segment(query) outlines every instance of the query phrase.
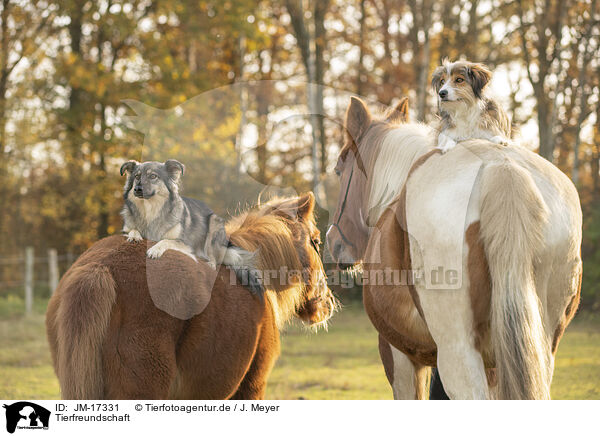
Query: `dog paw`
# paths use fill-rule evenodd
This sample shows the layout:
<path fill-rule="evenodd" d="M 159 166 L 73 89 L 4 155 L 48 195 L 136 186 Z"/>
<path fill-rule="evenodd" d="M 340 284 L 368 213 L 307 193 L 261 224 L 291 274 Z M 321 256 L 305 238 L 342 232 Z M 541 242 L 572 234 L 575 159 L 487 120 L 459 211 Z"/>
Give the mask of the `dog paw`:
<path fill-rule="evenodd" d="M 437 148 L 444 154 L 457 145 L 457 142 L 453 140 L 448 138 L 448 139 L 441 141 L 438 142 L 438 144 Z"/>
<path fill-rule="evenodd" d="M 146 252 L 148 258 L 157 259 L 161 257 L 167 249 L 167 247 L 165 247 L 159 242 L 147 250 L 147 254 Z"/>
<path fill-rule="evenodd" d="M 139 242 L 143 240 L 143 238 L 139 231 L 135 230 L 131 230 L 127 235 L 127 241 L 130 242 Z"/>
<path fill-rule="evenodd" d="M 491 138 L 490 141 L 497 144 L 505 146 L 511 145 L 511 141 L 508 139 L 503 137 L 503 136 L 498 135 Z"/>
<path fill-rule="evenodd" d="M 453 148 L 457 145 L 457 143 L 454 139 L 447 135 L 443 133 L 439 133 L 438 138 L 437 149 L 441 150 L 442 154 L 446 153 L 448 151 Z"/>

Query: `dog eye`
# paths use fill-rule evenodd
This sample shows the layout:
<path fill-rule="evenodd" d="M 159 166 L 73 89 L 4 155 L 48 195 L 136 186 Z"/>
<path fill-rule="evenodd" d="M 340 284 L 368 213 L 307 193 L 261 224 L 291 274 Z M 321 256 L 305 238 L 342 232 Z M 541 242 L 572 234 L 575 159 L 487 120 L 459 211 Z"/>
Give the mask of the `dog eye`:
<path fill-rule="evenodd" d="M 464 79 L 459 77 L 457 78 L 456 78 L 455 82 L 457 83 L 461 83 L 465 80 Z"/>
<path fill-rule="evenodd" d="M 341 174 L 340 170 L 336 168 L 334 171 L 335 171 L 336 176 L 340 177 L 341 175 Z"/>
<path fill-rule="evenodd" d="M 445 82 L 445 80 L 443 79 L 442 80 L 441 78 L 440 83 L 442 86 Z"/>
<path fill-rule="evenodd" d="M 135 179 L 138 180 L 139 180 L 141 176 L 139 173 L 135 175 Z"/>
<path fill-rule="evenodd" d="M 157 176 L 156 174 L 152 174 L 148 177 L 152 180 L 154 180 L 158 177 Z"/>

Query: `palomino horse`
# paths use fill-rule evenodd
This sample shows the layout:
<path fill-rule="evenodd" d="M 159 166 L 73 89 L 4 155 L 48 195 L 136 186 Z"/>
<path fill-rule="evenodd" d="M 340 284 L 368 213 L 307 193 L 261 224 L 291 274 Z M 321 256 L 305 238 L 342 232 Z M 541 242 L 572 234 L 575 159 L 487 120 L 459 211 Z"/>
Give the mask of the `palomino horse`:
<path fill-rule="evenodd" d="M 236 245 L 258 253 L 257 267 L 264 273 L 265 299 L 254 295 L 239 284 L 225 267 L 220 270 L 206 306 L 201 313 L 183 319 L 168 314 L 197 305 L 212 290 L 202 289 L 200 277 L 208 272 L 209 266 L 175 251 L 168 251 L 158 260 L 146 259 L 146 244 L 127 243 L 123 236 L 112 236 L 99 241 L 84 253 L 64 276 L 48 307 L 46 325 L 54 365 L 64 399 L 227 399 L 262 399 L 265 394 L 267 378 L 279 354 L 279 327 L 294 315 L 311 324 L 326 323 L 338 304 L 326 284 L 323 268 L 318 252 L 319 233 L 314 220 L 314 195 L 309 193 L 299 197 L 274 200 L 232 219 L 226 226 L 231 240 Z M 157 309 L 156 298 L 162 299 L 159 305 L 164 310 Z M 149 294 L 157 289 L 163 297 Z"/>
<path fill-rule="evenodd" d="M 437 366 L 449 398 L 549 399 L 555 351 L 560 338 L 578 307 L 582 268 L 580 254 L 582 219 L 577 191 L 568 178 L 548 161 L 520 146 L 498 146 L 482 140 L 466 141 L 444 155 L 432 148 L 432 133 L 426 125 L 401 122 L 406 118 L 406 100 L 384 118 L 374 118 L 361 100 L 353 98 L 346 114 L 347 139 L 335 170 L 340 175 L 341 193 L 333 223 L 327 234 L 329 250 L 342 268 L 364 260 L 364 304 L 369 317 L 380 334 L 380 354 L 396 398 L 424 398 L 429 366 Z M 400 279 L 380 279 L 387 272 L 402 272 Z M 437 270 L 443 280 L 432 280 Z"/>

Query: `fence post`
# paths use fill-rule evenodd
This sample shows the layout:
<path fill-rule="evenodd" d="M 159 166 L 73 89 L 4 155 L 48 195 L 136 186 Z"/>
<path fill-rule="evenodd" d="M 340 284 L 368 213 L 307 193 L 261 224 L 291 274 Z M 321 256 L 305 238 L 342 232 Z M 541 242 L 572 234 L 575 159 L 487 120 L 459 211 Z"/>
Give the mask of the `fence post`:
<path fill-rule="evenodd" d="M 34 254 L 34 247 L 26 247 L 25 254 L 25 310 L 26 314 L 30 314 L 32 310 L 33 304 L 33 294 Z"/>
<path fill-rule="evenodd" d="M 58 285 L 59 277 L 58 260 L 57 249 L 49 249 L 48 252 L 49 279 L 49 285 L 51 294 L 53 294 L 56 289 Z"/>

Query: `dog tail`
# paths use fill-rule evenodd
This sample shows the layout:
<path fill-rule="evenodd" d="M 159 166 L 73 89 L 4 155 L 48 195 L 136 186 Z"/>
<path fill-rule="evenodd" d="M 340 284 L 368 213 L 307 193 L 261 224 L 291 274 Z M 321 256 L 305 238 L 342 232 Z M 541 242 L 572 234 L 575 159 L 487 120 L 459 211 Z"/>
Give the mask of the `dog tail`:
<path fill-rule="evenodd" d="M 549 212 L 540 192 L 529 173 L 509 159 L 484 169 L 482 176 L 481 221 L 481 235 L 488 261 L 492 285 L 491 308 L 491 340 L 497 368 L 498 380 L 498 394 L 500 399 L 549 399 L 552 370 L 552 358 L 549 344 L 544 331 L 541 305 L 536 292 L 533 271 L 533 264 L 543 245 L 543 234 Z"/>
<path fill-rule="evenodd" d="M 58 298 L 54 320 L 55 337 L 53 341 L 56 347 L 54 351 L 56 370 L 60 385 L 62 398 L 83 400 L 104 399 L 104 385 L 102 365 L 102 344 L 108 328 L 112 308 L 116 299 L 116 286 L 113 278 L 107 267 L 98 263 L 89 263 L 71 269 L 62 280 L 53 298 Z"/>
<path fill-rule="evenodd" d="M 249 288 L 251 292 L 262 298 L 264 291 L 259 271 L 255 268 L 256 262 L 256 253 L 253 253 L 233 245 L 229 245 L 226 250 L 222 263 L 235 271 L 237 279 L 245 286 Z"/>

